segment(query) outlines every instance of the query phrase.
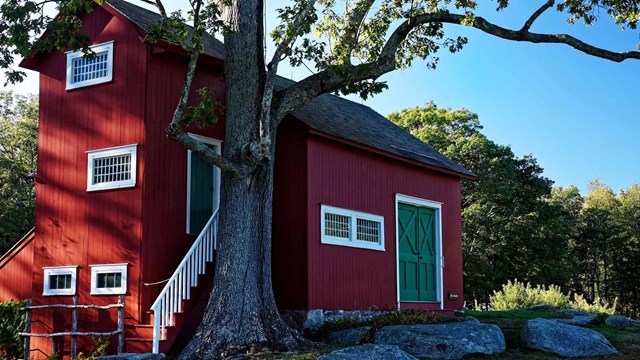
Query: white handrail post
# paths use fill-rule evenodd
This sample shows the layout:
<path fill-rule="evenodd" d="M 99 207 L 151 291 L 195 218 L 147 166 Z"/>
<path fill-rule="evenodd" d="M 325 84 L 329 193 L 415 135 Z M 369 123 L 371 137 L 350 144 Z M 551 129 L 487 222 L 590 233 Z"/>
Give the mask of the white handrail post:
<path fill-rule="evenodd" d="M 160 315 L 156 308 L 153 308 L 154 316 L 153 337 L 153 341 L 152 352 L 156 354 L 159 353 L 160 327 Z"/>

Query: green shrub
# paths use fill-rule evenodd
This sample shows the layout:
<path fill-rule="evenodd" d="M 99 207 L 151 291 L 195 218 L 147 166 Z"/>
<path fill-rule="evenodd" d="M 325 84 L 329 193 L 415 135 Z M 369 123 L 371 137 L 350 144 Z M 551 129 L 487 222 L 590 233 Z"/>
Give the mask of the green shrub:
<path fill-rule="evenodd" d="M 24 331 L 25 323 L 25 313 L 19 309 L 25 306 L 25 302 L 19 302 L 9 301 L 0 303 L 0 357 L 4 359 L 17 359 L 22 357 L 23 353 L 23 338 L 17 334 Z"/>
<path fill-rule="evenodd" d="M 553 285 L 547 287 L 541 286 L 532 287 L 530 283 L 525 284 L 517 280 L 511 281 L 502 286 L 502 290 L 494 293 L 490 298 L 491 308 L 494 310 L 506 310 L 525 309 L 535 305 L 546 304 L 551 305 L 556 308 L 562 309 L 571 308 L 571 302 L 569 296 L 562 293 L 560 287 Z"/>
<path fill-rule="evenodd" d="M 582 295 L 575 294 L 571 301 L 571 293 L 564 294 L 559 286 L 551 285 L 547 287 L 543 285 L 532 287 L 530 283 L 525 284 L 516 280 L 512 281 L 502 286 L 502 291 L 494 291 L 494 293 L 490 298 L 491 310 L 507 310 L 526 309 L 536 305 L 548 304 L 558 309 L 574 309 L 581 310 L 597 314 L 614 314 L 617 306 L 617 300 L 611 305 L 598 299 L 595 300 L 593 304 L 589 304 Z"/>

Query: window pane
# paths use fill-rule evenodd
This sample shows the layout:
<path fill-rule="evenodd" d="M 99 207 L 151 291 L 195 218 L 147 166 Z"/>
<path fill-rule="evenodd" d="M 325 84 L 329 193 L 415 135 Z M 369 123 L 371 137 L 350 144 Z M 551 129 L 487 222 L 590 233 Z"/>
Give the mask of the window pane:
<path fill-rule="evenodd" d="M 96 287 L 99 288 L 118 288 L 122 287 L 122 273 L 117 272 L 115 273 L 101 273 L 97 274 L 97 278 Z"/>
<path fill-rule="evenodd" d="M 80 57 L 73 59 L 71 84 L 96 79 L 107 76 L 108 51 L 104 51 L 96 54 L 93 58 L 89 59 L 84 57 Z"/>
<path fill-rule="evenodd" d="M 376 221 L 369 220 L 357 218 L 357 240 L 369 242 L 374 243 L 380 243 L 380 223 Z"/>
<path fill-rule="evenodd" d="M 94 185 L 104 183 L 123 181 L 129 180 L 132 178 L 131 169 L 131 165 L 132 157 L 130 153 L 107 157 L 95 158 L 93 160 L 93 167 L 92 184 Z"/>
<path fill-rule="evenodd" d="M 69 274 L 57 274 L 55 275 L 50 275 L 49 278 L 49 287 L 51 290 L 70 289 L 71 289 L 71 275 Z"/>
<path fill-rule="evenodd" d="M 327 212 L 325 214 L 325 235 L 327 236 L 338 237 L 342 238 L 349 239 L 349 234 L 350 230 L 349 228 L 350 220 L 349 216 L 340 215 Z"/>

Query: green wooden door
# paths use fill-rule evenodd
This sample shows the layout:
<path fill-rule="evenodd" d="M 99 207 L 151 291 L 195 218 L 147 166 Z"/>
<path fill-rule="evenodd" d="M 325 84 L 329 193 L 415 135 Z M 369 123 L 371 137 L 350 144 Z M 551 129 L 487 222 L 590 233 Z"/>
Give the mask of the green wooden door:
<path fill-rule="evenodd" d="M 189 230 L 190 234 L 199 234 L 213 213 L 214 193 L 214 170 L 213 165 L 209 163 L 199 155 L 191 153 L 190 193 L 190 203 Z"/>
<path fill-rule="evenodd" d="M 436 288 L 436 257 L 435 210 L 428 208 L 420 207 L 404 204 L 398 204 L 399 263 L 400 301 L 437 301 Z"/>

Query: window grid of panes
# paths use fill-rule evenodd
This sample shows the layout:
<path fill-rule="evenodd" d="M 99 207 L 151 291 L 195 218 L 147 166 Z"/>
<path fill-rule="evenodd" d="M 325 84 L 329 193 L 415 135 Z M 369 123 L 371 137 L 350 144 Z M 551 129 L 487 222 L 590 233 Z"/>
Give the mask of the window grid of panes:
<path fill-rule="evenodd" d="M 110 288 L 118 288 L 122 287 L 122 272 L 115 272 L 113 273 L 98 273 L 96 281 L 97 288 L 105 289 Z"/>
<path fill-rule="evenodd" d="M 380 222 L 366 219 L 357 218 L 357 234 L 356 239 L 362 241 L 379 244 L 380 240 Z"/>
<path fill-rule="evenodd" d="M 49 290 L 56 290 L 71 289 L 72 285 L 72 274 L 53 274 L 49 276 Z"/>
<path fill-rule="evenodd" d="M 92 184 L 98 184 L 131 180 L 132 173 L 131 164 L 131 154 L 123 154 L 114 156 L 95 158 L 93 160 L 93 175 Z"/>
<path fill-rule="evenodd" d="M 103 78 L 108 76 L 108 68 L 109 62 L 108 51 L 99 52 L 93 58 L 81 57 L 73 59 L 72 72 L 72 84 L 83 82 L 96 79 Z"/>
<path fill-rule="evenodd" d="M 325 235 L 335 237 L 349 239 L 350 233 L 350 217 L 342 215 L 326 212 L 325 215 Z"/>

